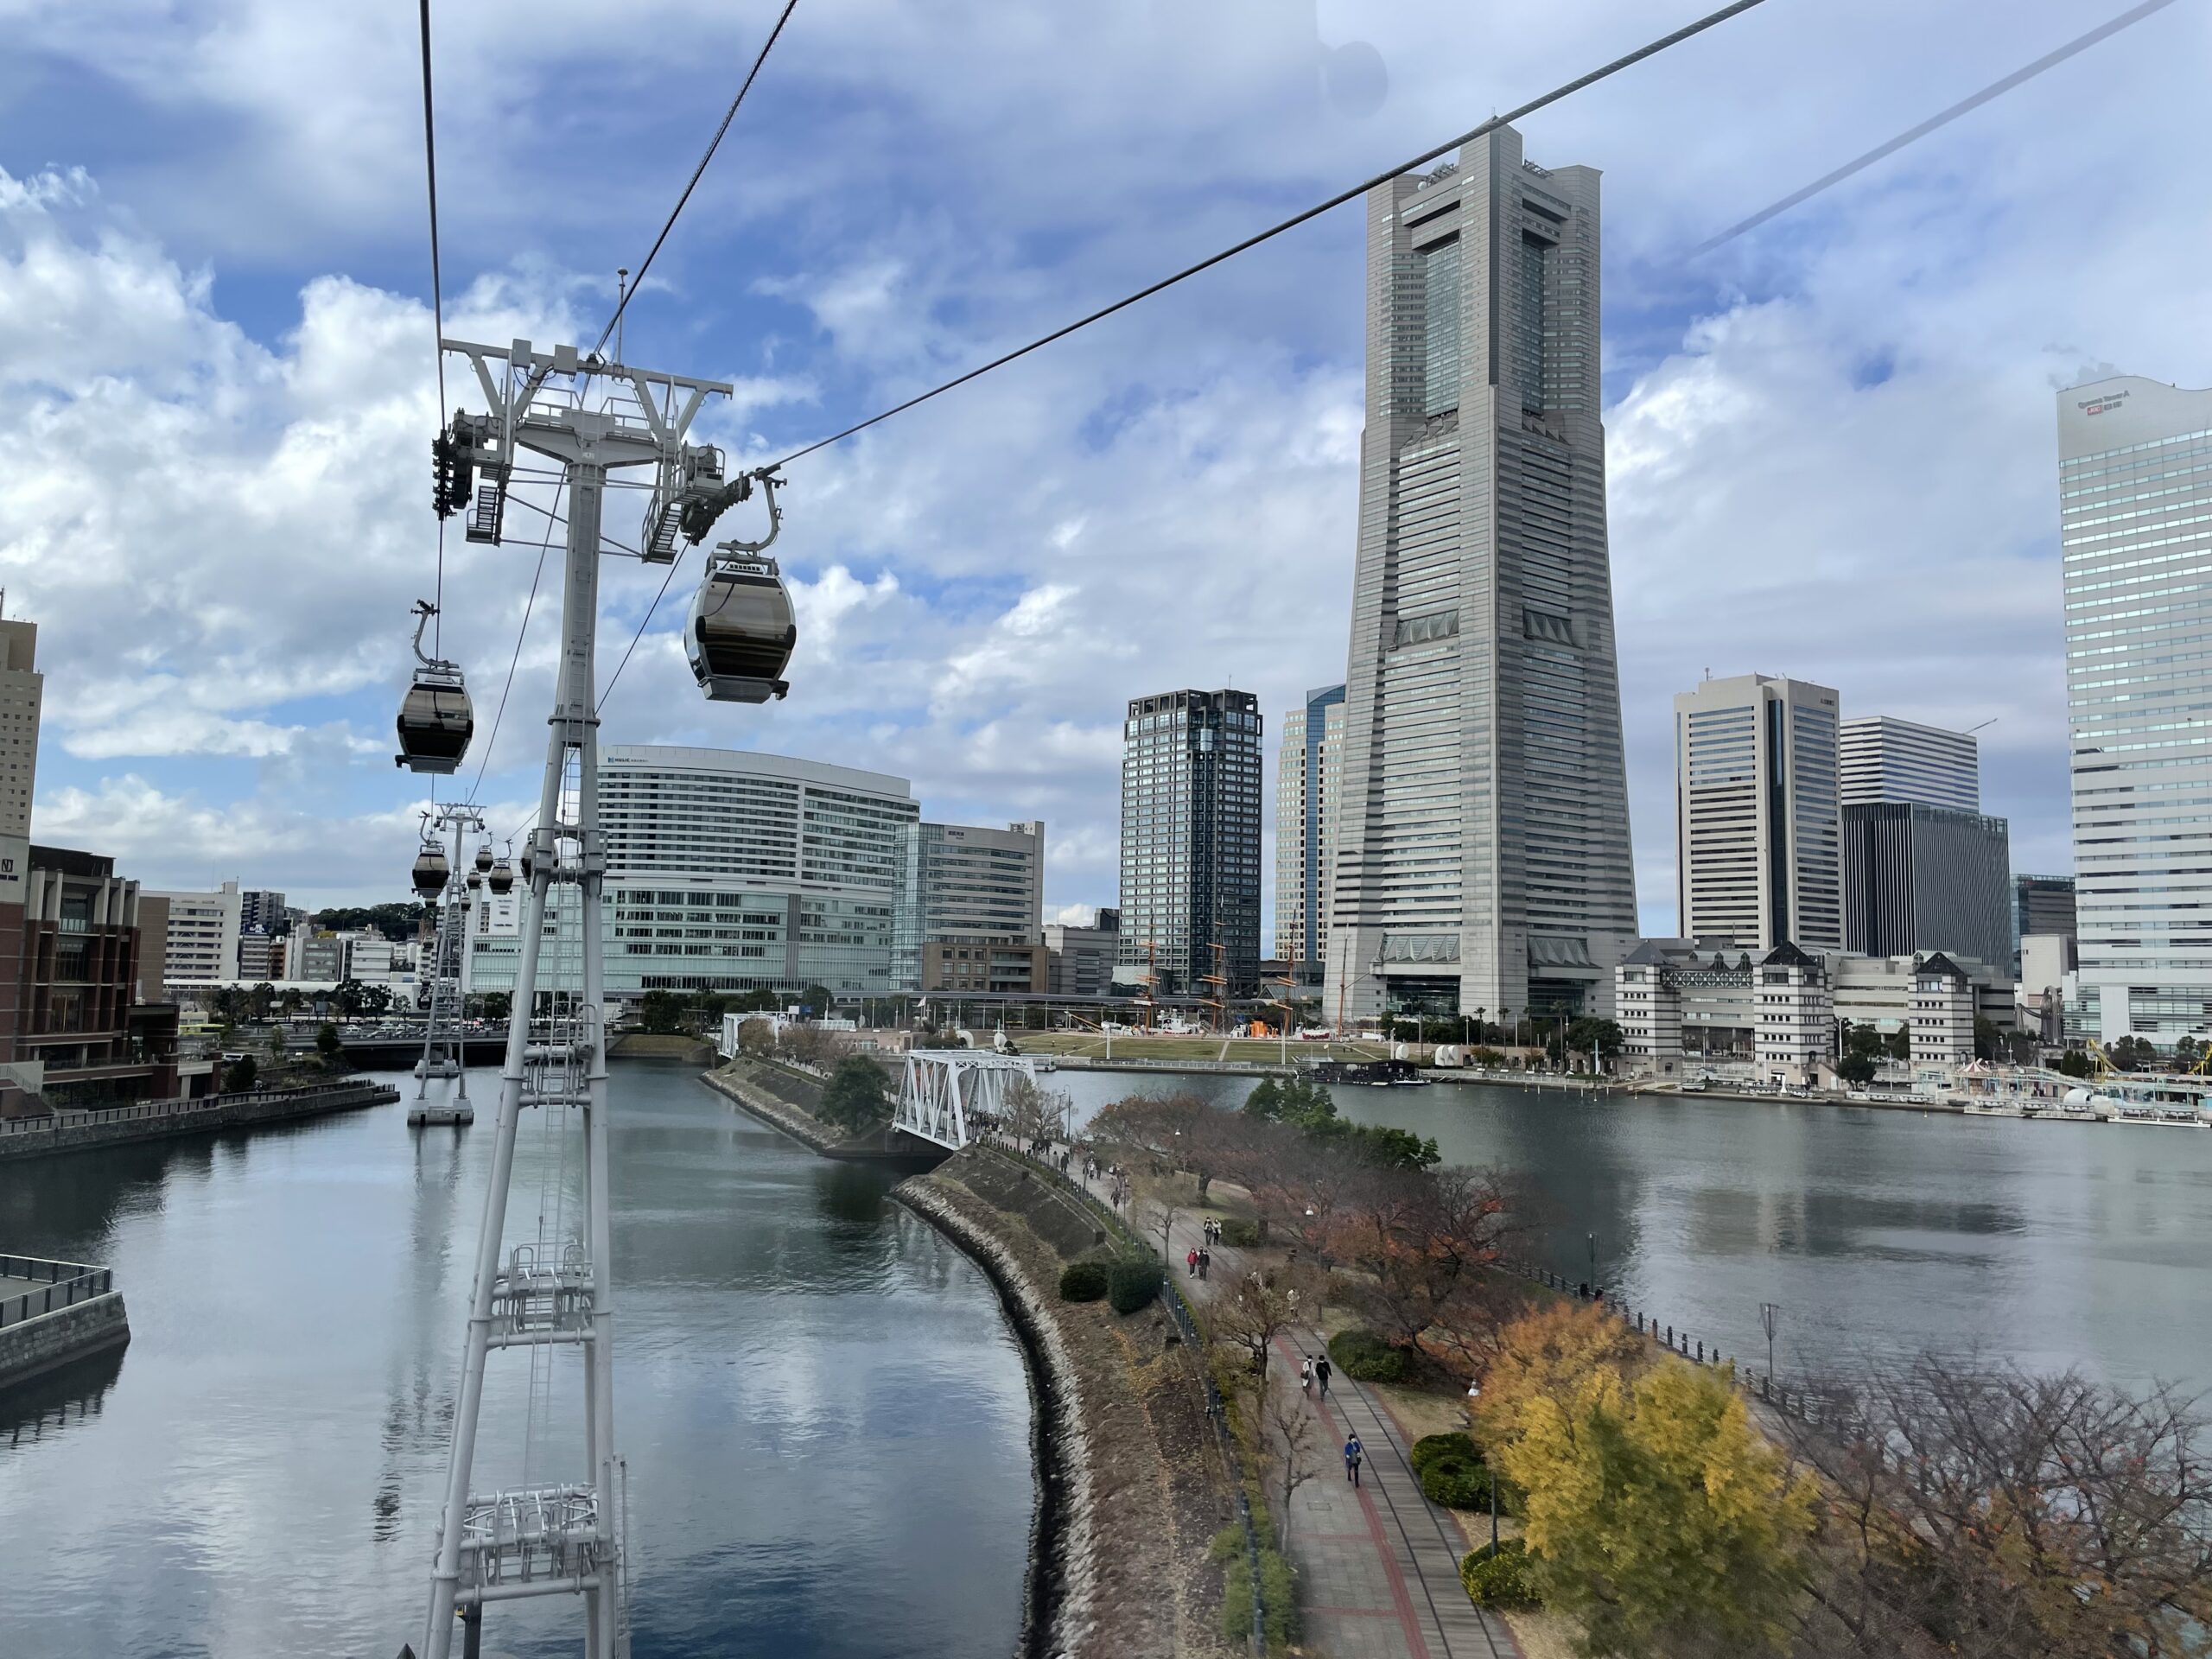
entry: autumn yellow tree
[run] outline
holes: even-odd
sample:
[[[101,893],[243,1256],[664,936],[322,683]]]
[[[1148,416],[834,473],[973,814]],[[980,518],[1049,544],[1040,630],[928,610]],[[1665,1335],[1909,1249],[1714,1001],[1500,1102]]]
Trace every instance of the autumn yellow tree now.
[[[1576,1398],[1586,1379],[1603,1372],[1617,1380],[1631,1374],[1645,1351],[1642,1341],[1599,1305],[1561,1300],[1535,1309],[1507,1326],[1499,1339],[1498,1351],[1484,1370],[1477,1423],[1478,1436],[1486,1446],[1519,1439],[1528,1406],[1537,1398],[1548,1398],[1564,1408]]]
[[[1720,1376],[1675,1362],[1661,1362],[1630,1381],[1613,1365],[1599,1362],[1576,1376],[1534,1366],[1507,1435],[1493,1443],[1493,1463],[1527,1494],[1524,1535],[1538,1586],[1547,1602],[1574,1617],[1584,1629],[1584,1651],[1593,1656],[1751,1656],[1786,1651],[1806,1580],[1816,1488],[1808,1476],[1793,1476],[1786,1460],[1751,1426],[1743,1401]]]

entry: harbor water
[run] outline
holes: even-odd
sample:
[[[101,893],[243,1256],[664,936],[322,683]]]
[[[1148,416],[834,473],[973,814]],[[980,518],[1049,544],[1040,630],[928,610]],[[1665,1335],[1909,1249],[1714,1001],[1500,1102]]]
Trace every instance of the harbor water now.
[[[410,1132],[401,1104],[295,1125],[0,1166],[0,1238],[10,1250],[111,1265],[130,1309],[134,1338],[124,1352],[0,1395],[0,1533],[16,1548],[0,1647],[10,1658],[313,1653],[386,1659],[420,1637],[489,1152],[496,1077],[474,1072],[475,1127]],[[613,1084],[617,1443],[626,1458],[637,1655],[950,1659],[1010,1653],[1017,1637],[1034,1497],[1027,1376],[993,1288],[969,1261],[886,1195],[894,1172],[825,1162],[734,1110],[684,1066],[618,1063]],[[575,1356],[538,1349],[492,1356],[477,1471],[480,1489],[581,1477],[581,1395]],[[520,1138],[509,1240],[558,1233],[582,1173],[527,1114]],[[494,1606],[486,1618],[486,1653],[580,1653],[580,1604],[559,1599]]]
[[[1525,1181],[1532,1198],[1516,1252],[1580,1284],[1593,1275],[1611,1294],[1714,1349],[1764,1370],[1760,1304],[1781,1306],[1776,1370],[1785,1377],[1819,1380],[1925,1350],[1980,1352],[2044,1370],[2075,1365],[2130,1388],[2162,1379],[2212,1390],[2212,1130],[2035,1121],[1791,1102],[1717,1100],[1440,1083],[1416,1087],[1334,1087],[1344,1116],[1434,1137],[1446,1163],[1495,1166]],[[1189,1090],[1224,1106],[1242,1103],[1253,1080],[1218,1074],[1123,1074],[1065,1070],[1046,1080],[1072,1096],[1080,1116],[1124,1094]]]

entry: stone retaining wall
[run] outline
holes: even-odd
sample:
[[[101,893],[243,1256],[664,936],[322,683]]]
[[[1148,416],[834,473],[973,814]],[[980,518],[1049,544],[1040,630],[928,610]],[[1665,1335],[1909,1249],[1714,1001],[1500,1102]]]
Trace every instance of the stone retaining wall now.
[[[1058,1297],[1060,1268],[1088,1250],[1096,1229],[1078,1215],[1064,1214],[1048,1183],[1023,1179],[1020,1161],[978,1146],[896,1187],[891,1195],[932,1224],[976,1261],[997,1287],[1031,1363],[1040,1497],[1020,1653],[1031,1659],[1205,1659],[1236,1651],[1219,1636],[1220,1572],[1207,1558],[1208,1540],[1235,1517],[1228,1479],[1206,1420],[1197,1361],[1157,1305],[1124,1318],[1103,1303],[1067,1304]]]
[[[110,1347],[127,1344],[130,1335],[122,1293],[111,1292],[35,1318],[0,1327],[0,1387],[11,1384]]]
[[[73,1114],[62,1114],[54,1128],[21,1129],[0,1135],[0,1160],[32,1157],[307,1117],[396,1102],[400,1095],[391,1085],[361,1083],[326,1089],[211,1097],[203,1101],[152,1103],[173,1109],[105,1121],[73,1121]]]

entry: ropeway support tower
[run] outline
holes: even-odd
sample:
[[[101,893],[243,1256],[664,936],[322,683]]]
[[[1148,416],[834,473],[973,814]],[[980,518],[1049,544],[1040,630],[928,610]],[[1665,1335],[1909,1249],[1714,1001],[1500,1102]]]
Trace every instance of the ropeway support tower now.
[[[448,1659],[458,1621],[469,1652],[476,1651],[484,1607],[497,1601],[552,1593],[581,1597],[587,1659],[616,1659],[626,1650],[620,1463],[613,1434],[609,1142],[601,912],[607,853],[598,821],[595,642],[602,507],[609,471],[641,466],[657,469],[648,524],[673,510],[695,543],[743,490],[722,486],[720,454],[683,442],[707,397],[731,394],[729,385],[637,369],[518,340],[505,348],[444,340],[442,348],[467,357],[491,408],[484,417],[460,416],[437,445],[440,511],[469,510],[469,539],[497,542],[511,470],[522,449],[553,459],[565,468],[569,497],[558,676],[539,805],[524,860],[527,887],[482,1230],[479,1243],[449,1471],[423,1643],[424,1659]],[[476,1488],[474,1465],[486,1363],[493,1351],[542,1344],[582,1357],[585,1465],[578,1480],[516,1489]],[[519,1119],[524,1109],[581,1114],[582,1204],[575,1236],[506,1243],[505,1236]],[[556,881],[577,890],[582,964],[581,997],[550,1019],[538,1018],[538,964],[550,889]],[[597,410],[584,406],[594,380],[605,393]]]
[[[474,1122],[474,1109],[467,1094],[464,1030],[467,974],[467,927],[473,906],[463,852],[466,836],[484,832],[484,818],[472,805],[453,804],[439,806],[425,825],[429,832],[451,831],[453,847],[445,890],[442,893],[426,979],[429,988],[423,1052],[415,1069],[419,1083],[416,1103],[408,1115],[410,1126],[467,1124]],[[447,1084],[433,1103],[433,1083]]]

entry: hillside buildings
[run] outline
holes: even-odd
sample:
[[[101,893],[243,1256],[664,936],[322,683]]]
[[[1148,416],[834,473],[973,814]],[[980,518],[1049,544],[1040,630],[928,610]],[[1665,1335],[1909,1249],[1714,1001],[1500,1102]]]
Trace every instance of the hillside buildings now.
[[[1381,1009],[1602,1011],[1615,962],[1637,931],[1607,542],[1599,374],[1599,187],[1594,168],[1542,168],[1523,160],[1521,134],[1503,127],[1463,148],[1457,162],[1378,186],[1368,194],[1367,371],[1357,557],[1348,657],[1343,792],[1324,1000],[1331,1016],[1365,1017]]]
[[[2113,1040],[2132,1033],[2166,1045],[2212,1024],[2212,728],[2202,714],[2212,702],[2212,396],[2127,375],[2068,389],[2056,398],[2079,967],[2066,1012],[2069,1033]]]
[[[1160,995],[1248,995],[1256,990],[1260,960],[1262,721],[1255,695],[1244,691],[1181,690],[1131,699],[1127,705],[1121,790],[1120,950],[1122,963],[1156,976],[1153,989]]]
[[[1685,935],[1765,951],[1787,942],[1808,950],[1835,950],[1844,944],[1838,769],[1838,696],[1833,689],[1778,677],[1751,674],[1707,681],[1675,698],[1678,913]]]
[[[1346,687],[1338,684],[1308,690],[1301,707],[1285,716],[1279,750],[1276,811],[1277,836],[1274,954],[1287,964],[1286,971],[1297,983],[1317,984],[1325,956],[1338,807],[1342,790]]]

